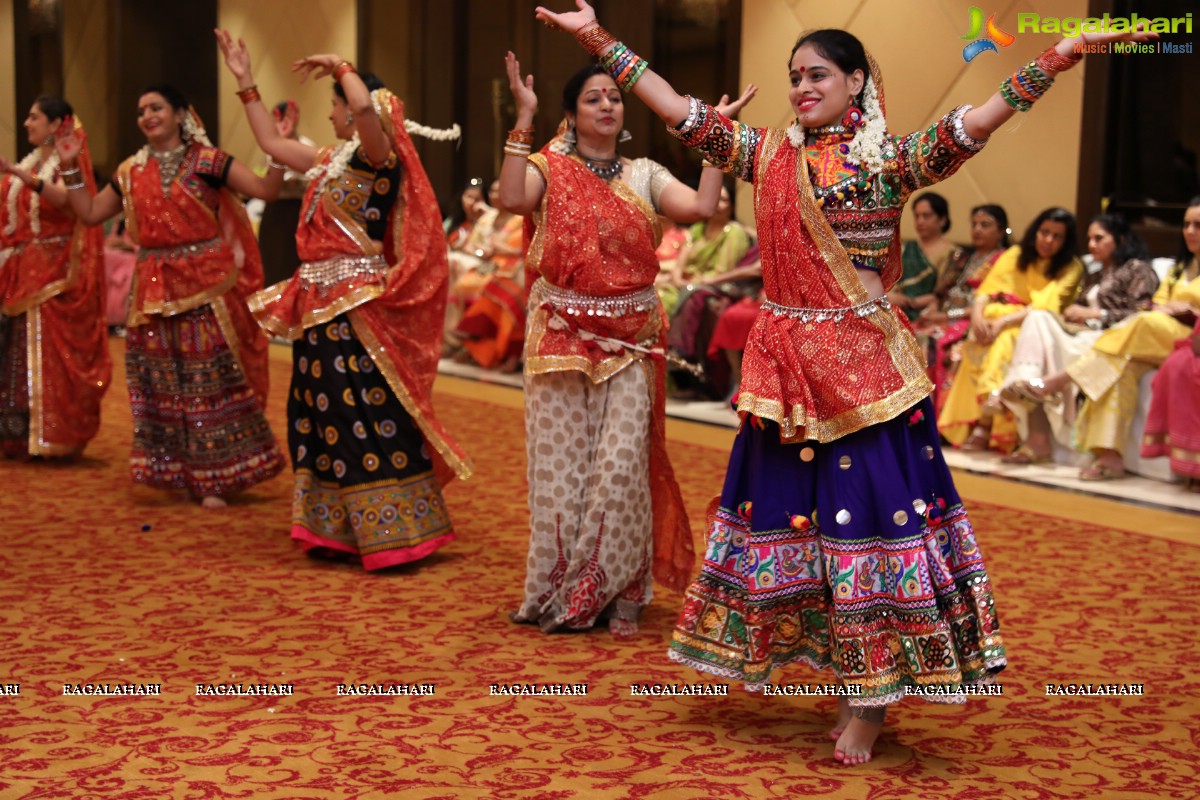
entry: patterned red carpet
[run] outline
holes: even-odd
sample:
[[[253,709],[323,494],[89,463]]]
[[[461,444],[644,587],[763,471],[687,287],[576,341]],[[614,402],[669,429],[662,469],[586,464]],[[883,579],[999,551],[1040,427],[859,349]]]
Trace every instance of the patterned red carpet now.
[[[521,414],[511,408],[439,394],[439,411],[476,458],[477,476],[446,493],[460,539],[427,562],[382,575],[307,559],[287,539],[290,480],[282,476],[222,512],[204,512],[185,500],[130,485],[126,461],[131,419],[120,373],[105,403],[105,429],[79,464],[0,464],[0,692],[0,779],[0,798],[29,798],[678,798],[850,797],[863,798],[1195,798],[1200,784],[1200,682],[1195,627],[1200,560],[1197,548],[980,502],[970,504],[990,565],[1011,660],[1000,697],[974,699],[965,706],[936,706],[909,699],[893,713],[870,765],[846,769],[831,759],[832,698],[754,697],[732,685],[728,697],[632,697],[630,683],[697,681],[667,660],[664,647],[680,598],[661,591],[635,640],[618,644],[605,632],[548,637],[506,619],[520,598],[527,523]],[[725,453],[681,442],[674,451],[694,523],[721,482]],[[587,683],[587,696],[492,696],[488,687],[498,683]],[[1046,696],[1046,683],[1144,684],[1144,696]],[[161,684],[161,696],[64,696],[64,684]],[[294,684],[292,696],[197,696],[196,684]],[[433,684],[432,695],[337,696],[341,683]],[[287,363],[273,359],[271,420],[282,437]],[[784,681],[822,681],[799,666]]]

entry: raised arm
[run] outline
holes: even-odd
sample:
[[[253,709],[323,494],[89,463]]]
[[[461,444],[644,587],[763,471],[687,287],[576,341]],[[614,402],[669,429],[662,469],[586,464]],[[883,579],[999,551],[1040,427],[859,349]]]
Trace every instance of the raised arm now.
[[[986,139],[1018,111],[1027,111],[1048,88],[1058,74],[1072,67],[1082,59],[1082,52],[1075,51],[1077,46],[1099,45],[1119,41],[1145,42],[1158,38],[1158,34],[1142,30],[1140,25],[1139,30],[1130,32],[1085,34],[1061,40],[1038,57],[1033,64],[1023,66],[1002,84],[1000,89],[983,104],[968,111],[961,120],[967,135],[980,140]]]
[[[659,209],[663,215],[679,223],[690,223],[707,219],[715,213],[720,197],[723,179],[723,171],[706,163],[697,190],[693,190],[681,182],[675,181],[665,187],[659,198]],[[757,86],[751,83],[736,100],[730,101],[728,95],[723,95],[716,109],[726,117],[734,119],[757,93]]]
[[[272,164],[268,170],[266,176],[260,176],[238,160],[233,160],[226,178],[226,185],[240,195],[271,201],[277,199],[282,186],[284,172],[282,165]]]
[[[355,128],[368,161],[377,166],[384,164],[393,150],[393,145],[385,130],[372,101],[370,91],[352,64],[335,54],[312,55],[294,62],[291,70],[301,73],[301,83],[311,75],[318,78],[330,75],[341,86],[354,121]]]
[[[594,9],[584,0],[575,0],[578,11],[556,14],[541,6],[536,9],[536,17],[552,28],[559,28],[575,36],[589,53],[601,59],[616,47],[617,41],[601,27],[597,21]],[[631,91],[646,104],[667,124],[674,127],[682,123],[689,115],[689,100],[681,95],[663,78],[644,66]]]
[[[56,135],[55,146],[60,158],[60,172],[63,178],[69,206],[77,219],[88,225],[98,224],[117,214],[121,209],[121,199],[114,189],[107,185],[95,195],[90,195],[86,189],[86,184],[77,164],[77,158],[82,147],[81,133],[73,129],[66,133]]]
[[[523,216],[532,212],[540,203],[545,191],[545,185],[538,170],[530,169],[528,158],[531,151],[534,132],[533,124],[537,109],[537,98],[533,88],[534,80],[532,75],[521,78],[520,66],[514,54],[510,50],[505,57],[506,70],[517,110],[516,121],[504,149],[505,155],[499,179],[500,204],[511,212]]]
[[[235,44],[230,33],[222,28],[214,31],[226,65],[238,84],[238,96],[243,101],[248,121],[257,143],[272,161],[303,173],[315,163],[318,152],[316,148],[280,135],[271,114],[261,100],[252,73],[250,58],[244,40],[239,38]]]

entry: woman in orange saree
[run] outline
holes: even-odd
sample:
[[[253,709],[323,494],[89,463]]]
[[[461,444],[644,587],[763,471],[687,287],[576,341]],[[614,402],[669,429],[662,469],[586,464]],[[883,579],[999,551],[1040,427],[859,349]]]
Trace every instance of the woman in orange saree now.
[[[187,489],[206,508],[223,508],[226,497],[280,473],[285,463],[263,413],[267,394],[267,341],[249,314],[245,298],[262,287],[262,270],[257,245],[241,204],[224,186],[243,194],[269,199],[278,193],[283,170],[271,169],[265,179],[211,145],[183,96],[173,87],[162,85],[147,88],[138,99],[138,123],[149,143],[123,162],[109,184],[93,196],[80,174],[81,135],[60,136],[56,142],[71,207],[79,220],[93,225],[124,210],[127,232],[140,245],[127,324],[126,366],[135,429],[131,457],[133,479],[159,489]]]
[[[276,161],[306,172],[311,181],[303,202],[296,244],[302,264],[290,280],[265,289],[251,300],[251,309],[263,329],[293,342],[293,372],[288,404],[289,440],[295,483],[291,535],[309,554],[357,559],[369,571],[423,559],[456,538],[441,490],[453,477],[468,478],[471,466],[464,452],[445,431],[432,410],[432,387],[441,348],[448,275],[446,245],[437,203],[408,133],[411,126],[434,138],[455,138],[458,131],[436,132],[405,120],[402,102],[370,74],[362,75],[336,55],[309,56],[292,66],[304,77],[334,75],[334,94],[330,119],[342,145],[317,149],[278,135],[254,87],[248,50],[223,30],[216,34],[228,67],[237,80],[250,125],[260,146]]]
[[[60,98],[44,95],[35,101],[24,124],[34,151],[17,165],[0,159],[0,296],[0,440],[4,455],[68,457],[79,455],[99,428],[101,399],[111,380],[111,361],[107,343],[102,286],[104,271],[102,230],[79,222],[67,207],[67,193],[58,174],[59,160],[52,141],[58,131],[83,130],[68,104]],[[85,182],[93,186],[90,157],[85,147],[79,158]]]
[[[665,447],[665,315],[654,285],[660,267],[655,252],[662,234],[656,211],[686,223],[712,214],[720,191],[720,172],[706,168],[698,193],[675,180],[665,168],[649,159],[623,160],[617,151],[624,110],[616,83],[596,65],[580,71],[564,86],[563,107],[569,128],[534,155],[530,153],[537,100],[530,77],[525,81],[511,52],[505,63],[518,110],[516,129],[510,133],[501,178],[501,202],[515,213],[530,214],[527,230],[531,241],[526,257],[529,298],[525,353],[526,422],[531,530],[523,603],[512,619],[539,625],[544,632],[587,629],[604,619],[614,636],[635,634],[640,611],[651,601],[653,578],[678,591],[686,585],[695,558],[687,519]]]

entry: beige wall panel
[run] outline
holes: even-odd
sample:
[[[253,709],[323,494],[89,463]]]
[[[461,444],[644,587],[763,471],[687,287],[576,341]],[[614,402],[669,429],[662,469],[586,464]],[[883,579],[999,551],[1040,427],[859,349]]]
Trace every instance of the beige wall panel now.
[[[22,140],[18,145],[17,130],[21,120],[17,119],[14,101],[15,71],[13,48],[13,0],[0,0],[0,50],[0,87],[4,88],[0,95],[0,155],[10,159],[18,159],[28,150],[26,145]]]
[[[300,132],[322,145],[333,143],[334,139],[328,118],[333,86],[328,78],[299,84],[289,67],[297,59],[313,53],[337,53],[347,60],[356,61],[356,4],[337,0],[220,0],[218,10],[219,25],[245,40],[250,52],[255,78],[264,103],[269,107],[288,98],[294,99],[301,108]],[[235,94],[236,82],[221,60],[219,81],[221,126],[216,139],[223,149],[252,166],[258,165],[263,157],[254,141],[239,100]]]
[[[849,0],[835,4],[810,0],[744,0],[741,81],[759,84],[760,94],[743,115],[750,124],[787,126],[792,118],[788,101],[787,56],[799,33],[810,28],[843,27],[860,38],[883,69],[889,126],[893,133],[906,133],[930,124],[959,103],[982,104],[1005,77],[1057,40],[1053,35],[1023,34],[1010,47],[982,54],[968,65],[961,56],[971,3],[960,0]],[[1058,204],[1073,210],[1079,166],[1079,139],[1082,122],[1083,65],[1062,76],[1032,111],[1018,116],[993,136],[985,150],[952,178],[935,189],[949,200],[953,224],[951,240],[969,241],[968,208],[984,202],[997,202],[1006,207],[1016,234],[1043,208]],[[994,11],[1001,28],[1016,34],[1016,13],[1032,11],[1047,16],[1086,16],[1086,0],[1008,0],[983,8],[986,14]],[[739,209],[747,220],[753,199],[747,187],[739,187]],[[913,237],[910,214],[905,214],[901,235]],[[1079,209],[1080,216],[1089,217],[1097,209]]]
[[[114,129],[110,117],[116,105],[115,82],[111,78],[111,33],[109,29],[109,7],[112,0],[74,0],[63,15],[63,70],[65,98],[72,106],[88,132],[88,142],[94,165],[114,169],[119,160],[119,154],[112,153]]]

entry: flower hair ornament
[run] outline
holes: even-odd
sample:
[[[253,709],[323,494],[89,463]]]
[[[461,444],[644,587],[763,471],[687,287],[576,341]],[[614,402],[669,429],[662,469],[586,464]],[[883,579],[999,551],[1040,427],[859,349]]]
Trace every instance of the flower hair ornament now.
[[[209,147],[213,146],[194,107],[189,106],[185,113],[182,128],[182,136],[185,141]]]

